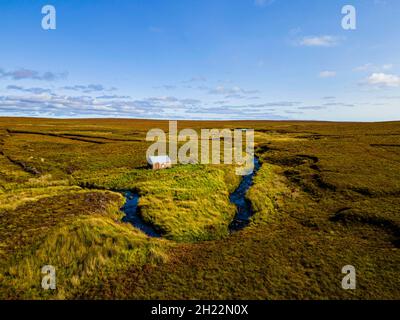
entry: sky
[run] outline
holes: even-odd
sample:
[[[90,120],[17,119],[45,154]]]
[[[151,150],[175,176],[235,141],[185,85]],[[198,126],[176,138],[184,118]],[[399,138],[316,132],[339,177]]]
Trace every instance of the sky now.
[[[23,116],[69,118],[86,118],[90,117],[125,118],[229,120],[241,119],[277,120],[380,121],[400,120],[400,0],[124,0],[50,0],[42,1],[20,0],[0,0],[0,116]],[[42,8],[46,5],[53,5],[56,11],[56,29],[46,30],[42,28]],[[346,30],[342,27],[343,5],[352,5],[356,10],[356,30]]]

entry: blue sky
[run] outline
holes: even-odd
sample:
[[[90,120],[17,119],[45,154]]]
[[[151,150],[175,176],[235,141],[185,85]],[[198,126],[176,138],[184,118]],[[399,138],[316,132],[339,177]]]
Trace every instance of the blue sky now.
[[[42,1],[17,0],[0,2],[0,35],[2,42],[0,53],[0,115],[10,116],[71,117],[106,117],[180,119],[262,119],[368,121],[400,120],[400,1],[396,0],[123,0],[116,1],[98,0]],[[348,3],[357,9],[357,30],[344,30],[341,25],[341,8]],[[57,30],[43,30],[41,8],[47,4],[54,5],[57,13]]]

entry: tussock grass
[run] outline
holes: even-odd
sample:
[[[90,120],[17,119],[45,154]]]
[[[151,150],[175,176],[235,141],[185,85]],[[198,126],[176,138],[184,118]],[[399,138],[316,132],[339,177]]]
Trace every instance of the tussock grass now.
[[[2,283],[0,293],[0,297],[9,298],[35,299],[40,298],[63,299],[70,297],[77,291],[82,290],[87,282],[91,284],[98,282],[109,273],[120,272],[133,265],[138,266],[154,263],[158,264],[168,261],[168,256],[165,249],[169,246],[160,241],[152,240],[128,224],[124,224],[119,221],[121,214],[118,210],[121,205],[120,200],[97,212],[93,212],[89,215],[82,215],[66,224],[66,220],[56,225],[40,236],[40,240],[31,242],[25,246],[24,250],[17,251],[2,263],[0,278]],[[51,265],[56,268],[57,290],[44,291],[41,287],[41,268],[46,265]]]
[[[209,168],[202,166],[180,166],[168,171],[155,173],[154,178],[138,184],[141,197],[139,203],[139,207],[142,217],[147,221],[158,227],[164,233],[166,238],[178,241],[195,241],[217,239],[228,235],[228,227],[235,214],[235,207],[229,201],[229,188],[226,183],[224,171],[216,168]]]
[[[218,166],[190,165],[177,165],[171,169],[162,171],[144,170],[133,169],[126,173],[115,171],[93,177],[79,178],[81,185],[91,186],[93,188],[104,188],[118,190],[129,189],[138,191],[141,197],[138,206],[140,213],[144,220],[153,225],[162,232],[165,238],[177,241],[201,241],[222,238],[229,234],[228,227],[234,216],[236,208],[229,200],[229,195],[238,185],[241,179],[236,174],[233,166],[222,165]]]
[[[247,196],[255,213],[249,227],[228,237],[227,226],[236,209],[230,204],[228,196],[240,183],[231,166],[177,166],[170,170],[155,172],[147,169],[144,155],[148,145],[144,138],[148,128],[168,129],[168,122],[160,121],[108,119],[98,120],[71,120],[0,118],[0,298],[31,298],[204,299],[399,299],[399,276],[400,254],[399,248],[400,168],[400,126],[398,122],[380,123],[353,123],[238,121],[225,122],[179,121],[179,128],[256,128],[257,153],[263,164]],[[120,223],[123,197],[113,192],[78,189],[83,185],[108,189],[133,189],[141,194],[139,205],[143,217],[160,228],[169,240],[148,238],[131,226]],[[38,286],[40,266],[51,262],[58,268],[59,286],[57,292],[42,292]],[[341,287],[341,268],[349,263],[357,268],[357,291],[344,291]],[[14,131],[40,132],[44,135],[18,133]]]
[[[254,213],[251,219],[252,224],[266,223],[276,218],[276,216],[288,198],[292,199],[296,197],[296,193],[295,189],[290,190],[287,185],[287,182],[285,178],[282,174],[282,169],[278,166],[267,163],[264,163],[259,171],[253,181],[254,185],[250,189],[246,197],[251,202]]]
[[[84,287],[86,281],[94,282],[99,281],[110,272],[122,272],[132,265],[140,266],[146,263],[163,263],[169,258],[160,245],[149,239],[140,232],[135,230],[128,225],[116,223],[110,219],[105,219],[98,216],[76,220],[71,225],[59,227],[51,233],[39,244],[28,249],[11,260],[2,280],[11,293],[11,297],[20,298],[51,298],[62,299],[67,298],[76,291]],[[40,286],[42,275],[40,271],[43,265],[53,265],[56,269],[57,291],[44,291]]]
[[[24,189],[15,189],[6,193],[0,195],[0,208],[3,210],[15,210],[19,206],[29,201],[33,202],[43,198],[47,198],[52,196],[61,194],[65,193],[86,192],[77,186],[73,186],[69,187],[67,186],[43,187],[29,188],[28,189],[26,185]]]

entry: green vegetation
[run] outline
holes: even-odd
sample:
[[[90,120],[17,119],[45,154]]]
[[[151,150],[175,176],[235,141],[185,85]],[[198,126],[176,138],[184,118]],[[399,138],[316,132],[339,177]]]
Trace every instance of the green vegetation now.
[[[161,246],[163,242],[156,242],[129,225],[120,223],[121,215],[118,210],[122,203],[122,198],[119,194],[98,191],[94,192],[78,191],[74,193],[69,192],[39,199],[35,201],[31,200],[13,210],[3,212],[1,222],[2,258],[0,279],[2,283],[0,293],[1,298],[54,298],[61,299],[71,297],[75,291],[79,290],[89,278],[91,285],[111,272],[119,272],[133,265],[139,266],[148,263],[162,263],[168,259],[165,250],[169,245]],[[40,272],[43,265],[52,265],[57,266],[57,291],[44,291],[40,286],[42,276]]]
[[[288,197],[292,198],[296,196],[295,192],[290,192],[286,184],[286,181],[282,174],[280,167],[265,163],[264,163],[253,181],[254,185],[247,193],[247,199],[251,202],[254,213],[252,220],[252,224],[255,226],[263,223],[267,223],[273,220],[277,217],[279,209],[283,206]]]
[[[378,123],[260,122],[179,122],[179,128],[256,128],[256,151],[262,165],[247,196],[255,212],[250,227],[228,236],[228,226],[235,213],[235,208],[229,201],[229,195],[240,183],[231,166],[179,165],[169,170],[155,172],[147,169],[144,154],[149,144],[143,140],[148,129],[157,127],[167,129],[168,122],[129,120],[65,120],[0,118],[0,299],[24,298],[47,299],[51,298],[186,299],[399,299],[400,231],[400,123]],[[161,230],[164,235],[163,239],[152,239],[128,224],[121,222],[123,197],[112,190],[135,189],[140,194],[139,209],[143,218]],[[45,291],[40,288],[41,266],[53,264],[57,271],[57,291]],[[357,272],[357,291],[346,291],[341,288],[341,268],[348,264],[355,265]]]
[[[103,188],[120,190],[125,189],[138,190],[141,197],[139,203],[140,213],[144,220],[158,228],[165,238],[177,241],[201,241],[221,238],[228,235],[228,227],[235,214],[235,206],[229,202],[229,193],[239,184],[239,177],[235,175],[233,166],[208,167],[201,165],[192,165],[182,166],[178,165],[169,170],[154,171],[150,170],[132,170],[125,174],[103,176],[83,181],[83,185],[89,185],[96,188]]]
[[[196,241],[213,239],[228,235],[228,227],[235,214],[235,207],[229,201],[229,192],[224,180],[224,171],[200,166],[189,166],[185,167],[178,167],[169,171],[160,172],[155,174],[153,179],[149,179],[138,186],[140,191],[141,197],[139,204],[142,216],[147,221],[160,228],[167,238],[180,241]]]

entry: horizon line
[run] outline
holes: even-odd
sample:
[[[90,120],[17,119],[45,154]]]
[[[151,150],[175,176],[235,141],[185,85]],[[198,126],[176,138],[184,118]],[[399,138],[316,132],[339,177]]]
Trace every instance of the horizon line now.
[[[159,118],[127,118],[93,117],[71,117],[67,118],[59,117],[53,117],[19,116],[4,116],[0,115],[0,119],[25,119],[48,120],[121,120],[144,121],[173,121],[182,122],[186,121],[201,122],[295,122],[299,123],[303,122],[306,123],[310,122],[319,123],[358,123],[362,124],[375,123],[393,123],[400,122],[400,120],[368,121],[359,121],[343,120],[339,121],[331,120],[307,120],[285,119],[223,119],[225,120],[217,119],[177,119],[169,118],[171,119]]]

